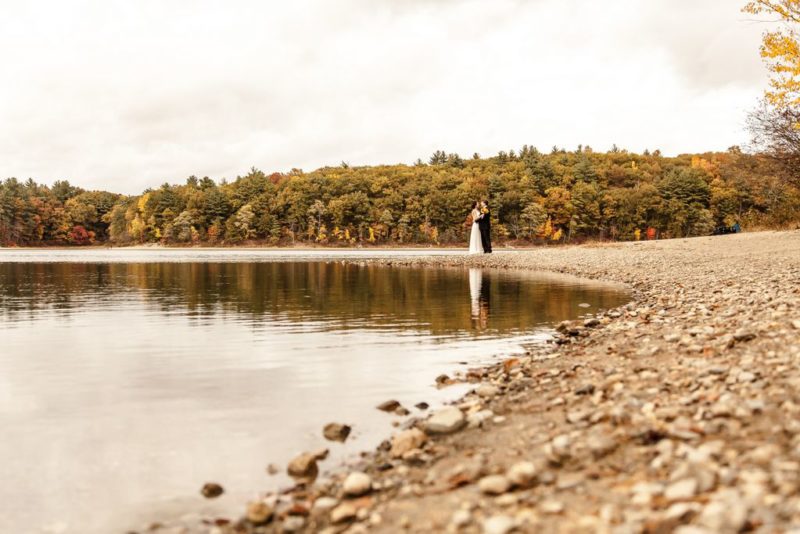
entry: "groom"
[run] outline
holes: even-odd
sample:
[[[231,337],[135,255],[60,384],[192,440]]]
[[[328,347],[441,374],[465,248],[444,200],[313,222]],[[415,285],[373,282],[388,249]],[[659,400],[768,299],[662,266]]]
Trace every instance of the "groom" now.
[[[484,253],[492,253],[491,242],[491,216],[487,201],[481,201],[481,212],[483,215],[478,222]]]

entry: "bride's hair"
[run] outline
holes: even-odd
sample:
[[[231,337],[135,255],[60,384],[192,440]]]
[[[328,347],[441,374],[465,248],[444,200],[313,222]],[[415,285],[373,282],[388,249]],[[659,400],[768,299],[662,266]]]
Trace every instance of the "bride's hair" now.
[[[478,209],[479,205],[480,205],[480,201],[475,201],[472,206],[472,209]]]

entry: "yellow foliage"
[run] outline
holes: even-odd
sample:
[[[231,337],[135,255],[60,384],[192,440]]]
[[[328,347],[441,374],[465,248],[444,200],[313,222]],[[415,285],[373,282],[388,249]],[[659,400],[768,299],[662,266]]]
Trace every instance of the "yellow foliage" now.
[[[782,29],[765,33],[762,41],[761,54],[773,75],[770,81],[770,88],[766,92],[767,101],[778,107],[800,105],[800,47],[798,27],[800,23],[800,0],[755,0],[747,3],[743,9],[744,12],[756,15],[763,14],[771,16],[777,16],[784,25]]]
[[[542,237],[547,238],[552,236],[553,232],[552,219],[548,218],[544,226],[542,233]]]
[[[634,230],[634,237],[636,241],[639,241],[641,237],[641,230],[637,228],[637,229]]]
[[[328,238],[327,233],[327,229],[325,225],[324,224],[320,226],[316,239],[317,242],[326,242]]]
[[[691,167],[695,169],[699,169],[704,171],[713,176],[718,176],[718,167],[715,163],[704,158],[699,156],[693,156],[691,162]]]
[[[552,241],[557,241],[561,240],[563,232],[560,228],[553,233],[552,238],[551,236]]]
[[[138,203],[137,202],[138,211],[140,212],[144,212],[146,207],[147,201],[148,203],[150,196],[150,194],[151,193],[147,192],[140,197]]]
[[[144,222],[138,214],[129,224],[128,233],[136,240],[143,242],[145,237],[145,232],[146,226]]]

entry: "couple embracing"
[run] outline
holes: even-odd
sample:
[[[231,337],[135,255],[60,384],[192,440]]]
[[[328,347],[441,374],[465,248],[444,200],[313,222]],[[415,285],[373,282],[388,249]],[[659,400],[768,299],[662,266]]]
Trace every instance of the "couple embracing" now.
[[[469,254],[480,254],[492,252],[491,243],[491,231],[490,212],[486,201],[476,201],[473,205],[471,216],[473,222],[471,231],[469,249]]]

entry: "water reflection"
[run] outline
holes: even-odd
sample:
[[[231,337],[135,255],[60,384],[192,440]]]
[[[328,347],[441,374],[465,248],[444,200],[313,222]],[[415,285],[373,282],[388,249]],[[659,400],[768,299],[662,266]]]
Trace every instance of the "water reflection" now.
[[[38,320],[44,312],[65,318],[83,312],[85,306],[114,308],[132,298],[161,313],[185,313],[200,325],[205,318],[226,314],[241,320],[248,318],[256,328],[266,320],[282,320],[324,330],[343,330],[378,328],[416,332],[421,328],[435,335],[503,335],[530,330],[533,326],[557,322],[575,314],[577,303],[588,302],[594,309],[614,306],[620,301],[617,291],[599,291],[596,286],[566,282],[562,279],[470,269],[468,275],[463,270],[395,268],[327,262],[286,262],[282,263],[236,263],[46,264],[0,263],[0,320],[9,323]],[[471,298],[469,304],[458,296],[469,292]]]
[[[473,329],[479,331],[487,330],[489,323],[490,304],[491,300],[490,295],[491,283],[483,284],[484,275],[482,269],[472,268],[469,271],[471,307],[471,316]]]
[[[280,263],[0,263],[0,426],[5,432],[0,444],[0,463],[1,532],[40,532],[48,525],[63,533],[119,532],[153,518],[153,510],[167,507],[176,517],[206,504],[220,507],[217,514],[236,514],[249,495],[274,483],[263,472],[268,463],[284,464],[296,451],[328,446],[333,450],[324,467],[332,466],[354,448],[369,448],[391,431],[391,417],[373,408],[379,402],[394,397],[409,407],[422,400],[434,403],[459,395],[459,390],[432,388],[435,375],[452,372],[460,361],[473,362],[518,349],[520,342],[536,339],[552,324],[588,311],[616,306],[628,298],[615,289],[557,277],[485,270],[395,268],[332,262],[288,262]],[[353,438],[344,446],[323,441],[321,427],[331,421],[355,424]],[[208,479],[224,483],[226,495],[210,504],[202,502],[196,490]]]

